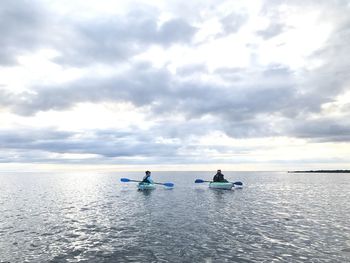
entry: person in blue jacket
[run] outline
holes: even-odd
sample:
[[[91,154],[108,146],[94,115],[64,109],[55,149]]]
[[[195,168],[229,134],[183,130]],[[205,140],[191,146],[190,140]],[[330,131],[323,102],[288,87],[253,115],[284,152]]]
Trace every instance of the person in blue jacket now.
[[[153,180],[151,178],[151,173],[150,171],[146,171],[145,173],[145,177],[144,175],[142,182],[140,183],[153,183]]]

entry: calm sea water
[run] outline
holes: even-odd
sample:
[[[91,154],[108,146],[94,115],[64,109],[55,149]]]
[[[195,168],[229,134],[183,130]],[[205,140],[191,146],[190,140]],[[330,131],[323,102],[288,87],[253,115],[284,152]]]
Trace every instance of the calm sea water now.
[[[154,180],[163,182],[170,181],[176,184],[174,189],[168,190],[161,186],[151,192],[137,192],[135,183],[120,183],[119,177],[141,178],[144,173],[129,173],[97,174],[89,173],[69,174],[1,173],[0,174],[0,262],[218,262],[350,262],[350,174],[293,174],[274,172],[225,172],[225,178],[234,181],[244,181],[245,189],[233,191],[208,189],[206,184],[197,185],[193,183],[195,178],[212,179],[212,172],[152,172]]]

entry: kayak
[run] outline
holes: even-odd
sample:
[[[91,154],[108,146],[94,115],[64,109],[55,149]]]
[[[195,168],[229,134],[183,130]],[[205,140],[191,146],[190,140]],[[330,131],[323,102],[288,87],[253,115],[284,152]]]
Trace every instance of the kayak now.
[[[152,190],[156,188],[156,185],[151,183],[139,183],[138,186],[138,190]]]
[[[231,190],[234,185],[233,183],[227,182],[210,182],[209,184],[209,188],[218,189],[222,189]]]

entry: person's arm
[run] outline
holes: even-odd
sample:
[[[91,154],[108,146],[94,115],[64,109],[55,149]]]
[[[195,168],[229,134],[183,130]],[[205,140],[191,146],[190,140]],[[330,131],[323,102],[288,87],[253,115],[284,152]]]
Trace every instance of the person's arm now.
[[[224,182],[228,182],[224,177],[223,173],[222,175],[222,181]]]

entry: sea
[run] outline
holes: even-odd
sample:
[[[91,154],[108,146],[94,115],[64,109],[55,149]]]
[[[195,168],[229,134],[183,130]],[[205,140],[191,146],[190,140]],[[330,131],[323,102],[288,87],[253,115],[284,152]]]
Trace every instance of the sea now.
[[[231,190],[210,190],[207,183],[195,184],[195,179],[211,180],[215,171],[195,172],[152,172],[153,180],[160,183],[172,182],[176,185],[172,190],[158,184],[157,189],[149,191],[137,191],[137,183],[124,183],[119,180],[123,177],[138,180],[143,177],[144,172],[124,172],[100,173],[83,171],[71,173],[0,172],[0,263],[36,262],[213,262],[350,262],[350,174],[324,173],[248,172],[235,172],[223,171],[225,178],[232,182],[241,181],[244,185],[243,189]]]

